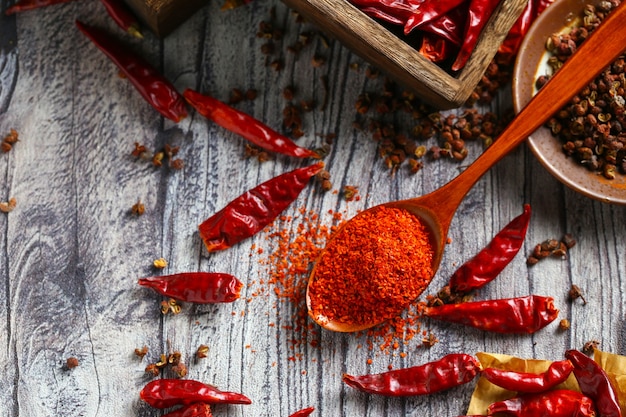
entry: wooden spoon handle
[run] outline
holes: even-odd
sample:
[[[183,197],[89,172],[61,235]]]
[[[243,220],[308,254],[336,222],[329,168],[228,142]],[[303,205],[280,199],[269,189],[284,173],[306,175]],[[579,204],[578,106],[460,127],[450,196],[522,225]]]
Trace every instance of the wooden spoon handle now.
[[[446,194],[445,201],[438,201],[443,206],[451,206],[453,212],[469,190],[489,169],[542,125],[556,112],[570,101],[572,97],[587,85],[605,68],[620,56],[626,49],[626,1],[623,1],[592,33],[547,83],[539,91],[506,128],[495,142],[472,164],[462,173],[443,187],[448,192],[434,193],[439,195]]]

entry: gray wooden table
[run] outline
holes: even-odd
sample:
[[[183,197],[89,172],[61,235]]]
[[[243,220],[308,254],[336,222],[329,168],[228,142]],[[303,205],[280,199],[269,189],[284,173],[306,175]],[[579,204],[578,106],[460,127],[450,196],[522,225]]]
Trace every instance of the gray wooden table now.
[[[456,175],[462,164],[427,160],[421,172],[411,176],[405,168],[393,175],[386,169],[369,134],[354,129],[355,103],[360,92],[381,90],[382,79],[367,78],[363,61],[341,45],[318,36],[298,57],[285,51],[303,31],[315,29],[300,22],[278,1],[260,1],[223,13],[213,1],[163,41],[149,34],[142,41],[124,37],[106,16],[100,2],[81,0],[0,20],[0,137],[16,128],[21,139],[10,152],[0,154],[0,201],[17,200],[14,211],[0,214],[0,354],[1,372],[0,408],[2,416],[154,416],[162,414],[138,400],[139,389],[151,379],[143,369],[161,353],[181,352],[189,370],[188,377],[248,395],[254,403],[248,406],[215,406],[215,416],[286,416],[301,408],[314,405],[318,416],[455,416],[464,414],[474,385],[423,398],[389,399],[365,396],[341,384],[342,373],[372,373],[425,363],[451,352],[498,352],[526,358],[561,359],[565,350],[596,339],[603,350],[625,355],[626,248],[623,239],[626,222],[626,208],[603,204],[578,195],[560,184],[541,167],[524,145],[517,149],[482,178],[460,206],[450,230],[451,241],[429,292],[442,286],[455,268],[474,254],[528,202],[534,210],[524,248],[498,278],[476,296],[487,299],[537,294],[554,296],[562,318],[572,321],[570,331],[559,331],[557,321],[532,336],[502,336],[423,320],[422,328],[435,334],[440,341],[427,350],[418,337],[390,353],[367,349],[367,337],[321,331],[319,347],[292,341],[302,335],[289,327],[295,306],[275,297],[267,280],[268,230],[224,252],[207,254],[197,234],[197,224],[257,183],[306,163],[279,156],[262,163],[244,156],[244,141],[194,114],[178,124],[162,119],[118,73],[114,65],[74,28],[75,18],[113,31],[157,68],[180,89],[193,88],[227,101],[232,88],[256,89],[259,97],[238,107],[277,129],[282,129],[283,87],[294,85],[299,99],[322,101],[326,92],[320,77],[328,77],[327,106],[302,115],[305,134],[298,143],[316,148],[323,141],[319,135],[337,134],[326,162],[335,191],[348,184],[359,187],[360,200],[346,203],[339,192],[322,193],[313,182],[284,214],[296,216],[302,207],[320,214],[321,222],[329,226],[328,210],[342,211],[346,217],[377,203],[420,195],[437,188]],[[216,306],[185,306],[180,314],[163,316],[159,310],[160,296],[136,285],[139,276],[197,270],[230,272],[246,283],[240,301]],[[269,19],[273,7],[285,38],[275,44],[286,64],[280,73],[268,66],[256,34],[260,22]],[[184,170],[159,169],[130,157],[135,141],[155,150],[167,143],[179,146]],[[529,269],[525,259],[536,243],[571,233],[578,242],[565,259],[547,259]],[[587,304],[566,300],[572,283],[582,288]],[[492,105],[497,112],[511,107],[506,91]],[[152,268],[152,260],[163,257],[170,263],[162,273]],[[210,346],[207,359],[193,359],[200,344]],[[133,216],[130,208],[139,200],[145,205],[145,215]],[[481,152],[480,144],[470,144],[467,164]],[[77,357],[80,366],[69,370],[64,366],[68,357]],[[151,349],[142,361],[133,352],[144,345]],[[327,59],[321,67],[310,65],[315,53]]]

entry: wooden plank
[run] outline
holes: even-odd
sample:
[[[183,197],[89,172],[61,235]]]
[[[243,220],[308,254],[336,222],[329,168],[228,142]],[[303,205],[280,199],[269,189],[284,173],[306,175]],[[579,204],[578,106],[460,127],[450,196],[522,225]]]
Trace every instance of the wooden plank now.
[[[421,346],[420,336],[385,353],[378,348],[381,340],[361,335],[320,332],[318,348],[309,344],[317,337],[292,328],[297,307],[277,297],[268,282],[271,241],[267,230],[223,252],[208,254],[197,235],[197,225],[247,189],[274,176],[309,162],[278,156],[265,163],[243,157],[246,142],[194,113],[177,125],[161,118],[93,45],[75,30],[74,18],[108,29],[165,74],[180,91],[190,87],[227,101],[232,88],[257,88],[258,98],[237,106],[282,132],[283,87],[297,87],[295,102],[312,99],[320,104],[328,93],[327,108],[302,114],[306,134],[297,142],[314,148],[324,142],[319,135],[338,134],[326,160],[336,192],[322,193],[313,182],[284,214],[302,218],[300,208],[320,214],[322,225],[332,223],[327,211],[340,211],[347,219],[364,208],[393,199],[408,198],[434,190],[455,176],[482,151],[482,143],[467,143],[470,153],[465,162],[429,161],[415,176],[402,169],[393,175],[385,168],[370,133],[353,129],[356,99],[361,92],[381,91],[385,78],[371,79],[364,74],[367,64],[335,40],[326,44],[319,35],[299,56],[286,52],[312,24],[298,22],[280,2],[257,3],[225,13],[210,4],[163,41],[149,34],[141,42],[118,32],[97,3],[76,2],[16,16],[18,58],[17,81],[0,119],[0,137],[12,127],[19,131],[21,140],[10,153],[0,155],[0,202],[14,195],[19,203],[14,212],[0,214],[0,359],[6,364],[0,394],[3,416],[154,416],[162,414],[140,401],[137,393],[150,378],[143,369],[162,354],[180,350],[188,367],[188,377],[247,394],[254,402],[249,406],[215,406],[215,415],[250,415],[287,416],[301,407],[316,406],[316,415],[419,416],[426,414],[449,416],[464,415],[474,384],[422,398],[389,399],[361,394],[340,383],[342,373],[367,373],[415,365],[439,358],[447,353],[485,351],[559,360],[565,349],[579,348],[589,339],[598,339],[603,349],[622,354],[624,302],[624,208],[604,205],[573,193],[548,175],[523,145],[490,171],[465,198],[452,223],[448,248],[428,294],[443,286],[457,266],[472,256],[529,202],[534,211],[524,248],[497,280],[475,294],[478,300],[535,294],[554,295],[562,316],[573,322],[570,332],[558,331],[556,322],[533,336],[502,336],[423,319],[421,329],[440,338],[431,349]],[[194,270],[232,272],[246,284],[241,299],[231,304],[208,306],[183,305],[181,315],[161,315],[159,295],[135,284],[140,276]],[[535,244],[571,232],[578,241],[566,260],[547,259],[529,269],[524,261]],[[155,167],[130,155],[136,141],[154,152],[167,144],[179,146],[185,165],[181,171]],[[275,55],[266,57],[259,49],[266,41],[255,37],[260,22],[269,19],[271,7],[276,7],[275,24],[286,30]],[[339,195],[342,185],[357,185],[362,200],[347,203]],[[581,285],[588,303],[566,301],[570,284]],[[275,57],[284,60],[284,69],[278,72],[264,64]],[[77,356],[81,365],[69,371],[62,366],[69,356]],[[164,271],[154,270],[152,260],[163,257],[170,263]],[[138,200],[146,206],[145,214],[136,217],[129,212]],[[208,358],[193,358],[200,344],[209,345]],[[313,68],[311,60],[315,54],[325,57],[326,65]],[[142,361],[132,351],[145,345],[150,350]],[[410,116],[395,115],[396,121],[410,128]],[[297,232],[298,221],[276,225]],[[493,108],[504,112],[506,94]],[[328,92],[322,87],[321,76],[328,77]],[[361,70],[349,69],[356,62]]]

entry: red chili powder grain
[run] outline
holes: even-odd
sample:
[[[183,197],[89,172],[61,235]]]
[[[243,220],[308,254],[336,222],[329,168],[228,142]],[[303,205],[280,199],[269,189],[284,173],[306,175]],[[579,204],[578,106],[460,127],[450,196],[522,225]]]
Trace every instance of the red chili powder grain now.
[[[357,325],[382,322],[397,316],[401,310],[412,304],[428,285],[434,274],[432,266],[433,250],[428,229],[419,218],[406,210],[398,208],[378,207],[362,213],[351,220],[331,239],[317,263],[314,276],[309,288],[309,295],[313,312],[330,320]]]

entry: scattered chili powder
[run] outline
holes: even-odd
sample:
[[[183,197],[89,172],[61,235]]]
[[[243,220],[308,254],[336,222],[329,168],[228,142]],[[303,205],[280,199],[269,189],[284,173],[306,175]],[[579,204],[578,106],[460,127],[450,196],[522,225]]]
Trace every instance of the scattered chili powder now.
[[[314,314],[331,320],[358,325],[369,323],[378,323],[397,316],[399,312],[411,304],[429,284],[434,274],[432,266],[433,250],[429,232],[418,217],[407,211],[398,208],[377,207],[360,214],[347,223],[332,239],[317,262],[315,274],[309,288],[310,305]]]

